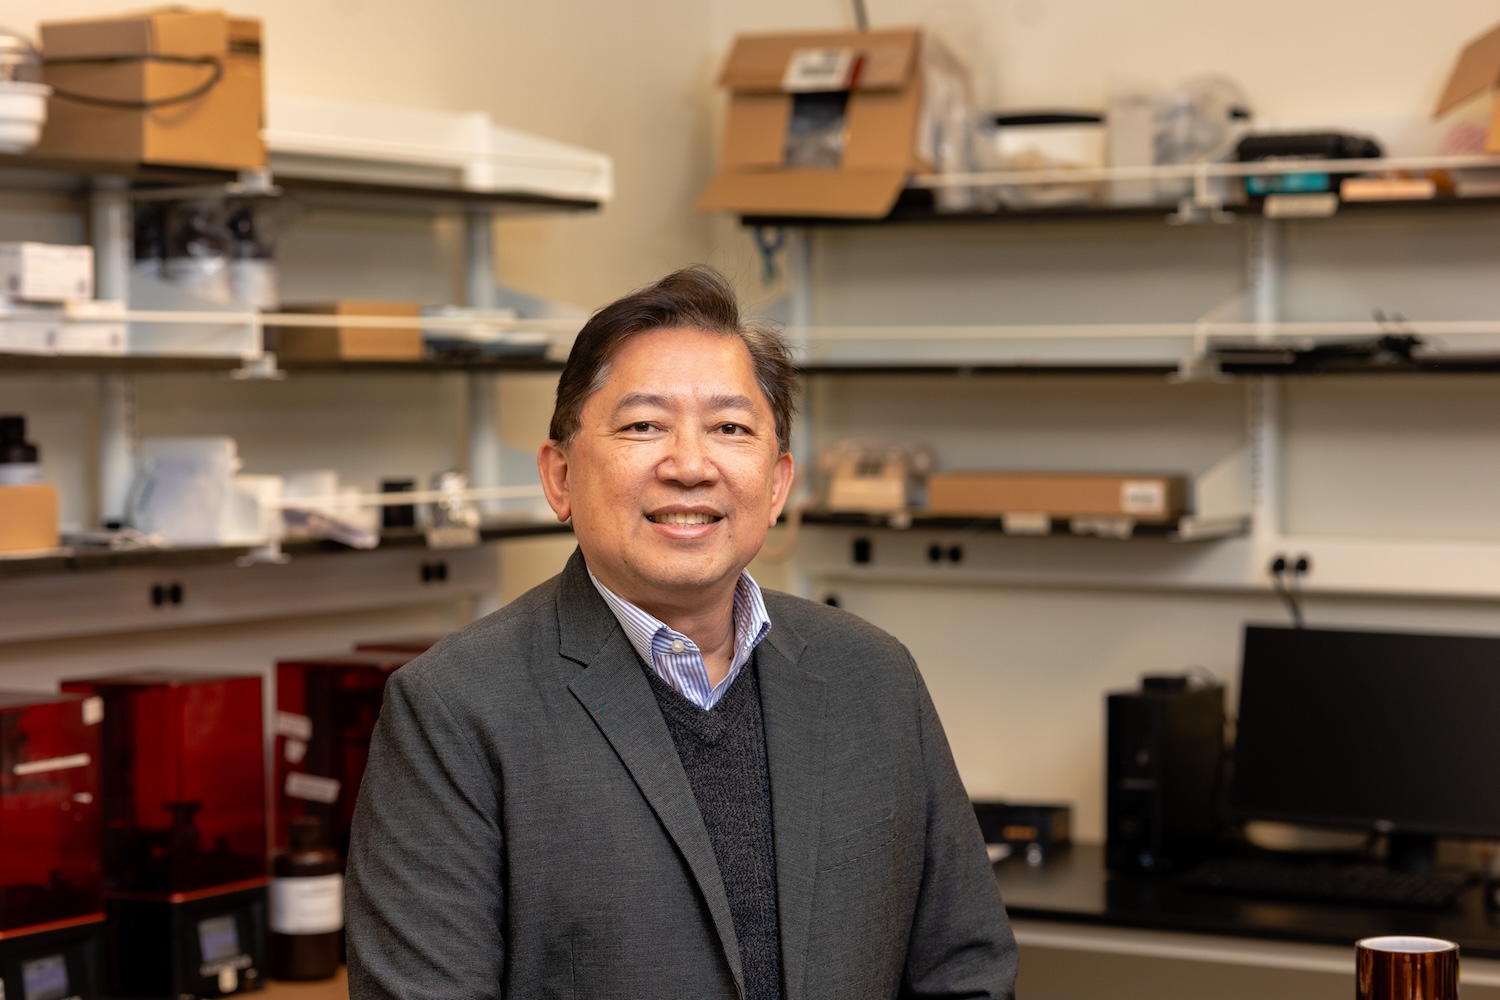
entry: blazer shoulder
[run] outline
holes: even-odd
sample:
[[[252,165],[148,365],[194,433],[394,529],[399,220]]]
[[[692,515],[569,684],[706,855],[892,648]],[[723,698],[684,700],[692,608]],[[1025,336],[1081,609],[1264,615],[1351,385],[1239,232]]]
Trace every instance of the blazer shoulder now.
[[[520,659],[531,660],[538,648],[557,649],[558,633],[557,600],[558,577],[546,581],[497,610],[447,635],[432,647],[396,672],[392,679],[408,683],[424,681],[442,692],[462,687],[480,673],[493,680],[496,663]]]
[[[765,590],[763,595],[773,626],[770,638],[784,640],[777,645],[788,653],[787,644],[796,644],[796,657],[807,667],[821,673],[828,662],[857,662],[868,668],[910,678],[915,665],[910,653],[902,643],[888,632],[845,610],[780,592]],[[788,630],[793,635],[777,637],[777,629]]]

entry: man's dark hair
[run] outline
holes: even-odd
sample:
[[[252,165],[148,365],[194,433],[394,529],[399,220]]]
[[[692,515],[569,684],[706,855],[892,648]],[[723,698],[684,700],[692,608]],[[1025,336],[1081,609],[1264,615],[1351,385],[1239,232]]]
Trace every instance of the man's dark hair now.
[[[666,329],[685,328],[740,338],[749,352],[757,384],[768,399],[774,416],[777,441],[781,453],[789,452],[791,427],[800,380],[782,335],[767,324],[743,320],[734,291],[726,279],[711,267],[697,265],[675,271],[653,284],[626,295],[596,312],[578,334],[558,383],[548,436],[565,447],[579,431],[584,403],[608,378],[611,361],[622,344],[633,335]]]

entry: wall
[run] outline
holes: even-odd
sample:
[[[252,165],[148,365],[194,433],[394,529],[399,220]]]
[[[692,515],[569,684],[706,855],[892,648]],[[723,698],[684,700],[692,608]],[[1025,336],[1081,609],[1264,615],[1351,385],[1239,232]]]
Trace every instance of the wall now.
[[[598,216],[504,221],[497,227],[500,275],[524,289],[592,307],[681,263],[707,258],[734,274],[750,301],[768,302],[780,289],[759,284],[757,256],[733,221],[694,216],[688,205],[711,170],[722,103],[711,80],[732,35],[738,31],[851,25],[850,5],[829,0],[643,0],[630,4],[431,1],[417,8],[391,0],[239,0],[232,8],[267,20],[269,86],[279,91],[489,111],[497,121],[604,151],[616,158],[619,198]],[[995,108],[1098,106],[1116,86],[1166,87],[1208,70],[1235,78],[1261,115],[1292,120],[1427,114],[1458,46],[1495,20],[1492,4],[1463,0],[1417,8],[1343,0],[1246,2],[1001,0],[966,5],[869,0],[872,23],[944,25],[962,50],[982,51],[981,98]],[[816,582],[913,645],[947,722],[963,774],[976,794],[1072,799],[1084,837],[1099,836],[1100,695],[1144,672],[1199,664],[1232,676],[1238,622],[1280,614],[1268,596],[877,584],[833,577]],[[1174,232],[1146,224],[1107,229],[921,230],[822,236],[814,261],[820,322],[1187,318],[1240,284],[1238,230]],[[816,415],[826,436],[875,430],[944,440],[968,461],[997,463],[1045,445],[1057,461],[1097,456],[1094,418],[1133,412],[1165,456],[1197,466],[1241,427],[1238,398],[1211,390],[1136,399],[1137,389],[1072,381],[1025,389],[980,380],[959,391],[913,383],[904,426],[869,416],[870,385],[820,387]],[[1386,458],[1346,415],[1367,412],[1390,436],[1404,430],[1378,393],[1347,386],[1294,388],[1287,405],[1296,426],[1288,504],[1299,522],[1326,531],[1340,509],[1355,509],[1361,531],[1422,533],[1433,516],[1411,470],[1452,469],[1448,456],[1483,453],[1497,419],[1483,383],[1434,402],[1407,388],[1398,397],[1421,431],[1399,454],[1395,500],[1365,504]],[[292,220],[284,249],[292,289],[354,294],[395,281],[440,298],[456,288],[452,223],[357,219],[326,211]],[[371,633],[437,628],[462,612],[440,607],[406,615],[296,620],[206,634],[152,633],[111,643],[52,643],[0,650],[0,682],[36,685],[86,662],[265,664],[273,633],[299,652]],[[387,464],[445,465],[459,455],[455,406],[443,387],[321,380],[304,383],[302,412],[318,422],[382,395],[402,419],[437,419],[427,442],[406,441]],[[1406,232],[1316,233],[1296,245],[1317,282],[1287,287],[1288,305],[1309,314],[1371,302],[1349,255],[1392,248],[1377,288],[1406,273]],[[269,464],[295,450],[256,433],[249,409],[208,416],[222,400],[201,385],[152,385],[146,398],[149,427],[235,427]],[[1490,603],[1332,600],[1311,602],[1313,620],[1485,629],[1494,619]],[[68,452],[87,449],[89,388],[78,380],[0,379],[0,400],[38,408]],[[1431,266],[1394,298],[1429,313],[1455,297],[1475,315],[1494,315],[1465,272]],[[510,386],[504,400],[507,441],[523,457],[536,445],[548,406],[548,379]],[[505,547],[507,593],[553,571],[568,544],[538,540]],[[0,204],[5,234],[79,237],[78,224],[7,196]],[[1494,537],[1493,476],[1478,470],[1463,489],[1461,536]],[[12,0],[10,25],[120,9],[118,0]],[[1189,397],[1188,412],[1208,415],[1183,452],[1173,452],[1172,406]],[[352,452],[377,435],[346,427],[331,434],[309,462]],[[948,432],[976,411],[1002,422],[998,438],[978,433],[973,418],[956,438]],[[1305,497],[1301,469],[1319,472],[1326,485]],[[1486,430],[1459,444],[1470,412]],[[1488,245],[1488,229],[1459,234],[1470,246]],[[352,471],[368,479],[380,471],[368,462]],[[249,401],[267,389],[231,390]]]

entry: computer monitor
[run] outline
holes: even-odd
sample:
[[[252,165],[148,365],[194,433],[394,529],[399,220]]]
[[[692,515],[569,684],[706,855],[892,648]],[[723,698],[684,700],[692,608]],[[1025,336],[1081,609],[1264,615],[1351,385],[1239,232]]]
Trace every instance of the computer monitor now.
[[[1436,835],[1492,838],[1500,836],[1500,636],[1420,634],[1246,626],[1229,810],[1235,819],[1273,820],[1312,826],[1366,829],[1392,835],[1392,866],[1419,870],[1430,869]]]

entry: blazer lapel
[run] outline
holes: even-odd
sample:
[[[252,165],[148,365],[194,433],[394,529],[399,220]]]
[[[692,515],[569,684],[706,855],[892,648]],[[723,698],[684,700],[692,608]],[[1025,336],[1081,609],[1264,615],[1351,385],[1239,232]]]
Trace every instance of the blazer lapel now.
[[[803,1000],[807,966],[821,816],[826,729],[823,680],[796,664],[805,645],[787,625],[777,622],[756,653],[770,777],[782,960],[787,1000]]]
[[[614,617],[588,577],[580,554],[575,551],[561,577],[558,602],[562,654],[586,666],[568,686],[614,749],[686,861],[705,900],[740,995],[745,994],[740,954],[721,874],[695,798],[640,662]]]

